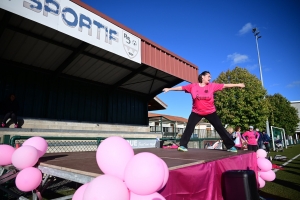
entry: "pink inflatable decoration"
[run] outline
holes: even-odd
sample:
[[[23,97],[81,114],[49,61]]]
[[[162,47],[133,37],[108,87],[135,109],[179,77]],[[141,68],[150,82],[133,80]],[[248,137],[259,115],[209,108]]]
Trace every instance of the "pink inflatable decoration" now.
[[[141,195],[148,195],[153,193],[159,190],[163,183],[165,175],[164,174],[164,167],[160,158],[153,154],[148,152],[144,152],[136,155],[130,160],[126,167],[125,172],[125,182],[127,186],[130,190],[136,194]]]
[[[72,198],[72,200],[83,200],[83,196],[86,189],[89,183],[87,183],[83,185],[77,189]]]
[[[30,146],[35,147],[38,151],[38,156],[41,157],[46,153],[48,146],[48,144],[45,139],[41,137],[35,136],[36,137],[32,137],[28,139],[24,142],[22,146]]]
[[[98,148],[96,153],[96,157],[97,163],[99,167],[105,174],[114,176],[121,179],[122,180],[124,180],[124,173],[126,166],[129,161],[134,155],[133,149],[132,148],[128,142],[124,139],[120,137],[114,136],[110,137],[109,137],[101,142]]]
[[[120,179],[113,176],[107,175],[101,175],[96,178],[89,183],[85,190],[82,200],[129,200],[129,192],[124,182]]]
[[[263,188],[265,185],[265,181],[260,177],[258,177],[259,188]]]
[[[256,153],[257,153],[257,158],[266,158],[267,154],[267,152],[266,151],[262,149],[258,149]]]
[[[258,158],[257,161],[257,165],[261,171],[268,171],[272,169],[272,164],[268,159],[264,158]]]
[[[159,190],[158,191],[162,189],[166,184],[168,180],[169,176],[169,170],[167,164],[166,165],[165,161],[163,161],[160,157],[159,159],[161,160],[164,170],[164,178],[163,183]]]
[[[261,171],[260,173],[260,177],[264,180],[267,181],[271,181],[275,180],[276,176],[277,175],[273,172],[275,171],[270,170],[268,171],[264,171],[266,172]]]
[[[32,167],[29,167],[20,171],[16,178],[15,183],[18,189],[22,191],[27,192],[31,191],[37,188],[40,184],[42,180],[42,174],[40,170],[36,168]]]
[[[4,144],[0,145],[0,166],[3,166],[8,165],[12,163],[12,156],[15,150],[12,146]]]
[[[38,152],[34,147],[30,146],[23,146],[15,150],[12,156],[12,163],[16,168],[21,169],[34,166],[37,162],[39,158],[38,153]]]
[[[162,195],[156,192],[148,195],[139,195],[132,192],[130,192],[130,200],[166,200]]]

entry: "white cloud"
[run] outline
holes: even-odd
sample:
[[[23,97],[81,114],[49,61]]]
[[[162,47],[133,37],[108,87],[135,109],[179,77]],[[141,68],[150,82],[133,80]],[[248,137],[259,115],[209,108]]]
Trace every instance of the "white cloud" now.
[[[276,87],[280,85],[280,84],[275,83],[275,84],[270,85],[270,87]]]
[[[248,65],[244,67],[246,68],[250,71],[257,70],[259,70],[259,65],[258,64],[254,64],[252,65]],[[265,65],[263,66],[262,67],[263,72],[268,72],[272,70],[271,68],[267,67]]]
[[[258,64],[254,64],[252,65],[247,65],[246,68],[250,71],[252,71],[258,68]]]
[[[249,59],[250,58],[246,55],[243,55],[238,53],[232,53],[234,54],[227,55],[227,60],[231,60],[233,65],[235,64],[247,62]]]
[[[243,35],[250,31],[251,31],[254,26],[255,25],[250,24],[252,23],[247,23],[242,27],[243,28],[239,30],[238,35]]]
[[[296,87],[300,86],[300,81],[293,81],[293,82],[287,85],[287,87]]]

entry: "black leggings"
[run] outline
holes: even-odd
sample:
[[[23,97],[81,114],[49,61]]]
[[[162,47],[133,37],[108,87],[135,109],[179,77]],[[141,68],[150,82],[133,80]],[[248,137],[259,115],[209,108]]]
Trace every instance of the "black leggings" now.
[[[17,117],[15,113],[11,112],[10,112],[6,114],[3,119],[2,123],[6,124],[6,121],[10,118],[11,118],[15,125],[16,123],[17,125]]]
[[[247,149],[251,151],[255,151],[255,153],[258,149],[258,145],[249,145],[248,143],[247,148]]]
[[[193,112],[192,111],[189,117],[187,125],[183,134],[180,141],[180,146],[183,146],[187,148],[188,143],[190,140],[191,136],[194,131],[196,125],[203,117],[207,119],[214,127],[215,129],[218,133],[223,141],[223,143],[226,147],[228,149],[234,146],[235,144],[230,135],[223,126],[220,119],[217,115],[216,112],[206,115],[200,115]]]

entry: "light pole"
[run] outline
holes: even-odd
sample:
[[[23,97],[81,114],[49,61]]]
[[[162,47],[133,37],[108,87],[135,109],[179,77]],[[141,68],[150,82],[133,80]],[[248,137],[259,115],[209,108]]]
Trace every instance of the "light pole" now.
[[[257,28],[253,28],[252,31],[254,34],[256,41],[257,52],[258,56],[258,60],[260,72],[260,77],[263,89],[264,87],[263,81],[262,70],[260,58],[260,54],[258,44],[258,39],[262,37],[263,36],[259,36],[259,32],[260,33]],[[270,136],[269,123],[268,119],[267,117],[266,126],[266,130],[268,135]]]

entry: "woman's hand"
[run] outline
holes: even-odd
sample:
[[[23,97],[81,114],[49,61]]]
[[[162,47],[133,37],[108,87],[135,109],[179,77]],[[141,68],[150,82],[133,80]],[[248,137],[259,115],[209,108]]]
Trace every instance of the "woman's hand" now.
[[[244,83],[240,83],[239,86],[241,88],[245,88],[245,84]]]
[[[162,91],[165,93],[171,90],[169,89],[171,88],[164,88]]]

